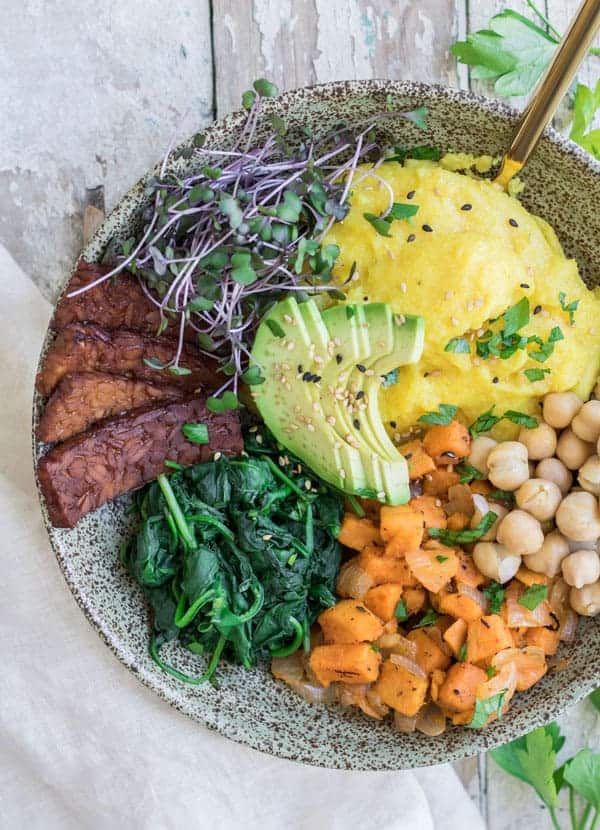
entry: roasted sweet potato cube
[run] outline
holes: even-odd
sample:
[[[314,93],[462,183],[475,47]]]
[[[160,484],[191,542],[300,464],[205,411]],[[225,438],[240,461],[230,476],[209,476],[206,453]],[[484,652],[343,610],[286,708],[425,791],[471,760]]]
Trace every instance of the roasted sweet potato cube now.
[[[375,585],[391,582],[399,582],[403,584],[409,574],[407,566],[403,556],[398,556],[388,555],[383,548],[373,545],[368,545],[360,553],[358,559],[358,564],[372,579]]]
[[[446,467],[440,467],[425,476],[423,483],[423,494],[438,497],[444,497],[447,495],[449,488],[459,483],[461,477],[453,470],[449,471]]]
[[[449,583],[452,578],[456,575],[458,567],[458,560],[453,549],[447,547],[435,545],[428,549],[424,548],[407,552],[405,557],[411,572],[421,585],[431,592],[436,593]]]
[[[370,611],[385,622],[395,619],[395,610],[402,595],[403,587],[401,583],[386,583],[370,589],[364,597],[364,603]]]
[[[475,564],[472,556],[459,548],[455,551],[458,559],[458,568],[456,576],[457,580],[471,587],[476,588],[483,584],[486,580]]]
[[[456,512],[448,517],[446,526],[448,530],[456,531],[460,531],[468,527],[470,523],[470,519],[467,514],[460,512]]]
[[[426,598],[426,593],[423,588],[405,587],[402,598],[406,606],[409,615],[415,614],[422,610],[425,604]]]
[[[322,629],[326,643],[334,643],[345,644],[365,642],[372,642],[380,636],[383,630],[382,622],[360,601],[353,599],[345,599],[340,601],[335,605],[328,608],[320,614],[318,621]]]
[[[359,551],[368,545],[382,541],[378,527],[372,519],[366,517],[360,518],[354,514],[350,513],[346,513],[342,522],[341,529],[338,538],[339,542],[349,548]]]
[[[430,696],[433,702],[437,702],[438,699],[439,689],[444,682],[446,675],[445,671],[438,670],[434,670],[432,673],[430,683]]]
[[[409,505],[399,505],[391,506],[385,505],[381,507],[380,520],[380,534],[385,543],[394,540],[398,552],[403,552],[419,547],[423,537],[424,529],[424,521],[422,512],[414,509]]]
[[[441,500],[433,496],[422,495],[411,499],[409,505],[412,509],[420,512],[423,516],[426,528],[434,528],[445,529],[447,525],[447,518],[442,506]]]
[[[551,629],[543,627],[531,628],[526,629],[525,640],[527,645],[540,647],[546,656],[551,656],[555,654],[558,648],[560,641],[560,634],[559,630],[553,631]]]
[[[484,611],[475,599],[460,591],[460,584],[457,580],[457,592],[451,592],[442,590],[439,595],[438,603],[440,612],[454,617],[463,619],[467,622],[478,619],[483,615]]]
[[[479,667],[466,662],[460,662],[452,665],[446,673],[446,677],[438,692],[438,703],[449,711],[459,713],[472,711],[475,704],[476,691],[480,684],[487,679],[486,672]]]
[[[449,464],[455,464],[468,455],[470,450],[470,437],[467,427],[454,419],[450,424],[432,426],[428,431],[423,440],[424,449],[433,459],[436,465]]]
[[[513,640],[509,630],[500,616],[496,614],[490,614],[468,623],[467,642],[467,658],[469,662],[476,663],[490,658],[500,651],[513,646]]]
[[[431,674],[435,669],[444,670],[449,666],[451,661],[449,656],[445,654],[436,642],[422,629],[416,629],[407,634],[407,639],[415,643],[417,647],[417,651],[416,662],[427,674]]]
[[[456,658],[459,654],[463,646],[466,641],[468,624],[462,619],[456,619],[446,630],[443,635],[443,639],[451,649]]]
[[[424,702],[428,687],[428,678],[415,674],[403,665],[399,665],[389,660],[385,660],[381,667],[379,678],[375,686],[375,691],[383,702],[395,710],[408,717],[416,715]]]
[[[523,584],[529,587],[535,584],[539,584],[548,585],[550,580],[545,574],[534,572],[522,565],[519,569],[516,575],[516,579]]]
[[[435,471],[436,466],[431,456],[427,454],[420,440],[414,440],[398,446],[398,450],[406,458],[410,480],[414,480],[422,477]]]
[[[350,684],[361,684],[374,682],[378,678],[381,656],[379,652],[373,649],[370,643],[359,644],[333,644],[321,645],[314,648],[310,655],[309,666],[320,684],[326,688],[333,682],[342,682]]]
[[[478,494],[482,495],[486,497],[492,493],[493,489],[491,484],[486,480],[473,480],[469,485],[470,490],[474,494]]]

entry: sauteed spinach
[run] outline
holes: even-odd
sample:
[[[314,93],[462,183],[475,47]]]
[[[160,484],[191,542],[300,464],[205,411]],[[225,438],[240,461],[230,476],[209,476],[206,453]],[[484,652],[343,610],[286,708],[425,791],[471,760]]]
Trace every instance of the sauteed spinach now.
[[[343,509],[343,497],[311,475],[296,459],[281,455],[276,446],[261,435],[249,433],[246,442],[247,454],[232,461],[224,457],[176,471],[169,478],[163,476],[137,494],[134,505],[139,517],[139,531],[121,547],[121,560],[142,588],[152,610],[154,631],[150,646],[151,656],[164,670],[183,681],[198,684],[211,678],[222,655],[249,668],[265,656],[290,654],[303,644],[308,649],[311,626],[322,609],[336,602],[332,593],[341,555],[337,538]],[[211,655],[207,668],[200,676],[192,677],[165,663],[158,654],[163,644],[176,639],[194,654]]]

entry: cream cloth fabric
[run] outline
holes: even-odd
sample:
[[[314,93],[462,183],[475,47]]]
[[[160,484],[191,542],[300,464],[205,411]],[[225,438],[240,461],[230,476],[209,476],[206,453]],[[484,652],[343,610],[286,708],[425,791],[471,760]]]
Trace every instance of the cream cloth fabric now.
[[[30,280],[0,246],[0,283],[2,294],[0,333],[2,424],[0,432],[0,537],[2,541],[0,628],[3,655],[0,673],[0,826],[9,830],[115,830],[163,830],[216,828],[220,830],[355,830],[482,829],[484,823],[449,765],[403,773],[366,773],[329,771],[272,758],[230,742],[181,715],[139,683],[105,648],[72,599],[49,547],[41,519],[32,475],[29,430],[34,367],[51,309]]]

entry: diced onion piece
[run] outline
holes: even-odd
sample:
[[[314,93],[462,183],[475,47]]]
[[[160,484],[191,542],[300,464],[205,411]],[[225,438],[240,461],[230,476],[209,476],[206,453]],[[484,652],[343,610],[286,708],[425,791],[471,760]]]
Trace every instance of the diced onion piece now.
[[[389,660],[395,664],[404,668],[408,671],[416,676],[426,679],[428,674],[413,660],[400,654],[391,654]]]
[[[458,484],[450,487],[448,491],[448,501],[444,508],[448,516],[452,515],[459,512],[465,514],[470,518],[474,515],[475,509],[472,492],[468,486],[464,484]]]
[[[369,589],[374,586],[374,581],[371,576],[364,571],[358,564],[356,556],[342,566],[338,575],[336,588],[339,595],[343,597],[358,599],[362,599]]]
[[[338,691],[334,683],[327,689],[305,678],[304,673],[302,652],[298,651],[286,657],[273,658],[271,664],[271,670],[274,676],[289,685],[291,689],[309,703],[327,705],[335,702],[338,698]]]
[[[506,591],[506,622],[509,628],[532,627],[556,627],[556,620],[552,615],[550,606],[547,600],[542,601],[532,612],[518,602],[519,599],[526,589],[517,582],[511,582]]]
[[[453,653],[451,649],[444,639],[441,630],[436,626],[429,626],[424,629],[429,637],[433,640],[443,653],[447,656],[452,656]]]
[[[558,618],[562,618],[566,610],[570,608],[569,603],[569,596],[570,588],[562,577],[557,577],[553,582],[548,595],[548,602],[551,609]]]
[[[417,713],[415,726],[418,731],[430,737],[436,737],[442,734],[446,728],[446,717],[435,703],[427,703]]]
[[[397,711],[394,711],[394,726],[396,730],[402,733],[410,733],[415,732],[417,716],[409,717],[401,714]]]
[[[482,700],[487,699],[497,694],[505,693],[503,700],[503,713],[507,712],[508,704],[514,695],[517,685],[517,669],[514,661],[507,661],[493,677],[479,684],[476,690],[476,698]],[[497,717],[494,713],[487,721],[488,724]]]
[[[302,655],[302,651],[297,651],[290,655],[285,657],[273,657],[271,664],[271,672],[277,678],[289,684],[303,680],[304,676],[304,671]]]
[[[385,717],[389,713],[390,709],[381,699],[371,686],[366,693],[366,699],[374,711],[378,713],[380,717]]]
[[[535,684],[548,671],[544,651],[536,646],[527,646],[522,648],[507,648],[497,653],[492,660],[492,665],[498,669],[510,662],[515,664],[517,671],[517,691],[525,691]]]
[[[561,641],[569,643],[573,642],[575,638],[579,621],[579,617],[576,612],[569,608],[566,609],[562,618],[559,630],[559,637]]]
[[[412,660],[416,660],[417,652],[417,644],[398,633],[393,634],[384,634],[379,637],[377,644],[384,656],[391,654],[402,655]]]
[[[476,588],[465,583],[457,581],[457,585],[458,593],[468,597],[480,606],[484,614],[487,614],[489,609],[489,602],[485,595]]]
[[[370,684],[350,685],[352,684],[338,683],[338,688],[339,702],[344,706],[355,706],[361,709],[366,715],[375,719],[380,720],[386,715],[389,710],[379,699],[379,706],[373,705],[368,695]]]

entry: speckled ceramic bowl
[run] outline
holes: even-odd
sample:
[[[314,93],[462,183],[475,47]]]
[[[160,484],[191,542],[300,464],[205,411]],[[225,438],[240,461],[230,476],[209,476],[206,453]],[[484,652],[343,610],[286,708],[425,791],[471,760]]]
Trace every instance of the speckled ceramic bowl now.
[[[454,727],[436,739],[419,734],[399,735],[390,726],[340,708],[327,709],[310,706],[272,678],[264,667],[249,671],[230,665],[220,665],[218,690],[208,684],[201,687],[187,686],[164,674],[148,656],[148,614],[139,591],[118,564],[119,542],[128,531],[127,497],[84,518],[73,531],[57,530],[47,524],[51,543],[68,584],[85,615],[117,657],[167,701],[191,717],[230,738],[269,754],[325,767],[380,770],[406,768],[458,759],[505,742],[551,719],[600,684],[600,618],[582,623],[576,643],[563,650],[570,661],[562,672],[549,674],[529,692],[515,696],[507,718],[482,732]],[[401,82],[367,81],[336,83],[298,90],[266,102],[265,111],[280,113],[293,125],[309,124],[330,125],[343,118],[358,122],[384,110],[386,94],[395,94],[399,106],[408,109],[424,104],[431,110],[426,133],[403,120],[386,124],[385,131],[399,143],[433,145],[478,153],[500,154],[507,146],[518,114],[502,104],[450,89]],[[567,252],[577,258],[588,285],[600,284],[600,166],[575,145],[549,129],[522,177],[528,183],[523,200],[527,207],[553,224]],[[144,178],[121,201],[84,250],[83,256],[90,261],[100,260],[111,239],[129,237],[144,196]],[[227,146],[241,126],[244,114],[235,113],[206,129],[207,146]],[[185,670],[196,673],[198,659],[181,649],[170,656]],[[37,396],[34,402],[34,424],[42,403]],[[179,159],[180,169],[188,169],[192,162]]]

